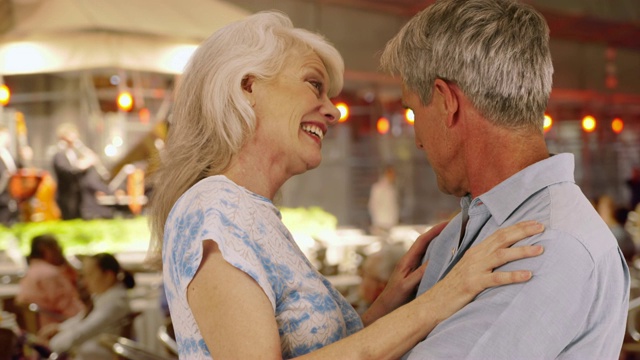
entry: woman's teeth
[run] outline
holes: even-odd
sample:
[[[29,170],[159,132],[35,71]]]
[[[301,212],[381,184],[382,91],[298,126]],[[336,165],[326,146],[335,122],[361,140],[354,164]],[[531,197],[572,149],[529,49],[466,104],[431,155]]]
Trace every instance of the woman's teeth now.
[[[302,126],[302,130],[306,132],[316,136],[321,140],[323,139],[324,135],[322,130],[317,126],[310,124],[303,124]]]

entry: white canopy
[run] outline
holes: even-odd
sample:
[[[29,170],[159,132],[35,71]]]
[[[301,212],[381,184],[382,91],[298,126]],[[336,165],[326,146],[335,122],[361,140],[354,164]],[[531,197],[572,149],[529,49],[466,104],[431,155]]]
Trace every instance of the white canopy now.
[[[42,0],[35,10],[26,15],[5,35],[0,40],[0,75],[10,75],[57,72],[103,68],[120,68],[174,74],[180,73],[189,57],[198,44],[221,26],[248,16],[249,12],[219,0]]]

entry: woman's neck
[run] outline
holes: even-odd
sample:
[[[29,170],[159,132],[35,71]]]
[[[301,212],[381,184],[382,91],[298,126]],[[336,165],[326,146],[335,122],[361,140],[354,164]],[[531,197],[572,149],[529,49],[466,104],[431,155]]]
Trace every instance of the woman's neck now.
[[[245,148],[233,158],[229,166],[223,173],[227,178],[250,191],[267,198],[273,200],[276,194],[284,183],[291,177],[283,167],[284,165],[278,159],[270,158],[268,154],[264,152],[252,151],[249,144],[249,148]]]

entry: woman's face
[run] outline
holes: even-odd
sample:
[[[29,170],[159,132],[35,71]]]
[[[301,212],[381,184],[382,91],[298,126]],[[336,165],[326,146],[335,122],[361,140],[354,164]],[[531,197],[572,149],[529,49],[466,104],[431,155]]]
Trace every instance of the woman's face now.
[[[325,66],[319,57],[313,52],[292,51],[292,56],[288,57],[283,69],[275,78],[268,80],[255,80],[244,88],[253,104],[258,121],[254,140],[271,167],[277,167],[290,175],[298,174],[317,167],[321,161],[322,140],[326,133],[329,125],[337,121],[340,114],[328,97],[329,79]]]
[[[83,261],[83,278],[86,284],[87,288],[91,294],[100,294],[110,288],[115,280],[115,275],[111,272],[105,272],[99,267],[96,260],[92,258],[85,258]]]

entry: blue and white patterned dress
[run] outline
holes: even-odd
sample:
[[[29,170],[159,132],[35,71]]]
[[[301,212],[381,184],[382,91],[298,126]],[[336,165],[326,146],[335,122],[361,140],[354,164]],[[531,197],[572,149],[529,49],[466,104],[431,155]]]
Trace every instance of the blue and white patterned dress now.
[[[362,322],[353,308],[311,264],[294,241],[292,236],[282,222],[280,213],[270,200],[249,191],[221,175],[217,175],[202,180],[189,189],[175,204],[166,222],[163,251],[163,277],[172,320],[176,334],[180,359],[212,359],[209,351],[200,333],[186,298],[187,287],[193,278],[202,260],[202,241],[210,239],[215,240],[226,261],[251,276],[261,287],[271,302],[279,329],[283,358],[291,358],[305,354],[339,340],[362,329]]]

